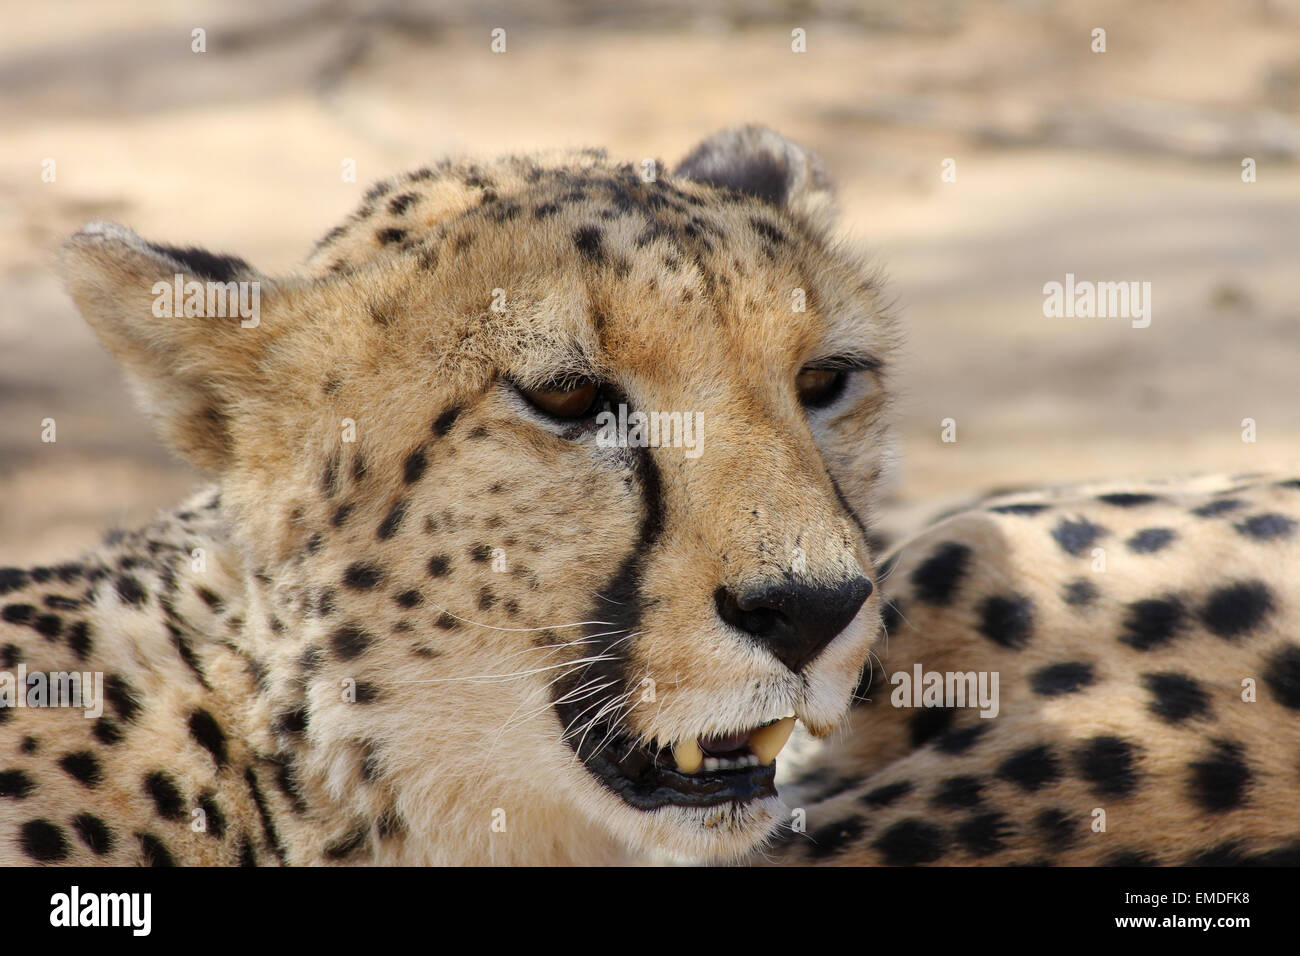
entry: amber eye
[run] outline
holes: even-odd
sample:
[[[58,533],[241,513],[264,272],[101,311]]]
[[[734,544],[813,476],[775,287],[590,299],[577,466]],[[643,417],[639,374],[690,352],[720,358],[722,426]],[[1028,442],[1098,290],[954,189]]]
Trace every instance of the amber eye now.
[[[600,385],[594,382],[581,382],[566,387],[533,389],[520,388],[520,393],[531,403],[546,414],[559,419],[576,419],[585,417],[593,412],[600,394]]]
[[[842,392],[847,380],[847,374],[845,370],[829,369],[805,368],[796,376],[796,386],[800,402],[806,407],[819,408],[831,404]]]

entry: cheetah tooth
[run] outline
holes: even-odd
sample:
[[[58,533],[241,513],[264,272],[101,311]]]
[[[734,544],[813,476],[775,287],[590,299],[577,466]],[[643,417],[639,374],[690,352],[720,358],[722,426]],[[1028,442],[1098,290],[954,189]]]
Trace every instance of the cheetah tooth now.
[[[795,717],[785,717],[754,732],[749,738],[748,745],[751,752],[758,757],[758,762],[765,766],[772,764],[791,736],[795,723]]]
[[[703,753],[698,743],[694,738],[676,744],[672,749],[677,771],[689,774],[697,772],[703,764]]]

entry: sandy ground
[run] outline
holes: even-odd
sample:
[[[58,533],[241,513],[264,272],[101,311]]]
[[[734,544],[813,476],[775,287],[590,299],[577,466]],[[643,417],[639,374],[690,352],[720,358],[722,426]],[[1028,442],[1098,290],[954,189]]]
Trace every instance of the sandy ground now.
[[[53,560],[92,543],[102,529],[139,522],[198,480],[160,448],[130,403],[116,371],[62,293],[49,265],[60,241],[89,218],[114,218],[153,238],[237,252],[270,272],[293,268],[318,236],[352,208],[370,180],[447,153],[517,151],[551,145],[605,145],[618,155],[675,160],[711,130],[738,122],[763,121],[821,152],[841,186],[845,232],[870,247],[887,273],[910,339],[903,365],[901,500],[915,501],[1008,484],[1217,469],[1248,471],[1300,463],[1300,3],[1122,2],[638,4],[600,11],[585,3],[256,3],[96,4],[49,0],[7,11],[0,59],[0,564]],[[1139,330],[1123,319],[1045,318],[1042,285],[1071,274],[1088,279],[1151,282],[1152,324]],[[489,52],[491,28],[506,29],[507,53]],[[1107,53],[1090,52],[1092,28],[1107,30]],[[957,420],[957,443],[940,442],[942,419]],[[1242,157],[1257,161],[1257,182],[1242,183]],[[791,52],[792,29],[807,31],[807,53]],[[207,53],[190,51],[194,28],[206,29]],[[357,161],[358,183],[341,182],[343,160]],[[1256,420],[1257,442],[1242,442],[1241,419]],[[57,442],[40,441],[45,418],[57,420]],[[955,160],[956,182],[941,181],[943,160]],[[41,180],[45,160],[55,161],[55,181]]]

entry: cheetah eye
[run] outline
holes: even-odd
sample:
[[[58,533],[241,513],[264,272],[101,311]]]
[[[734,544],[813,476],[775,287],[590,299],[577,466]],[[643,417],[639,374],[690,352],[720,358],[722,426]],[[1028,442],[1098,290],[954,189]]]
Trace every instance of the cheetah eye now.
[[[848,372],[842,369],[813,368],[809,367],[800,371],[795,380],[799,400],[807,408],[821,408],[832,404],[842,393],[847,382]]]
[[[581,419],[593,414],[601,397],[601,386],[595,382],[588,381],[562,385],[558,387],[531,389],[520,387],[519,392],[533,405],[541,411],[554,418],[566,420]]]

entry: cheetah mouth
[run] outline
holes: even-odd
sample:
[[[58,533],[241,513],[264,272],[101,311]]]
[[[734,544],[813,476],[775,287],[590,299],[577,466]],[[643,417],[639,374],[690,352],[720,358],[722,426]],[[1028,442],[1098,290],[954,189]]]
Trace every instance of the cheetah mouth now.
[[[793,731],[795,717],[787,716],[740,732],[723,735],[704,735],[668,746],[646,746],[626,737],[616,738],[591,752],[577,751],[585,766],[601,783],[628,804],[640,810],[653,810],[668,806],[699,807],[747,803],[776,795],[775,782],[776,758]]]

